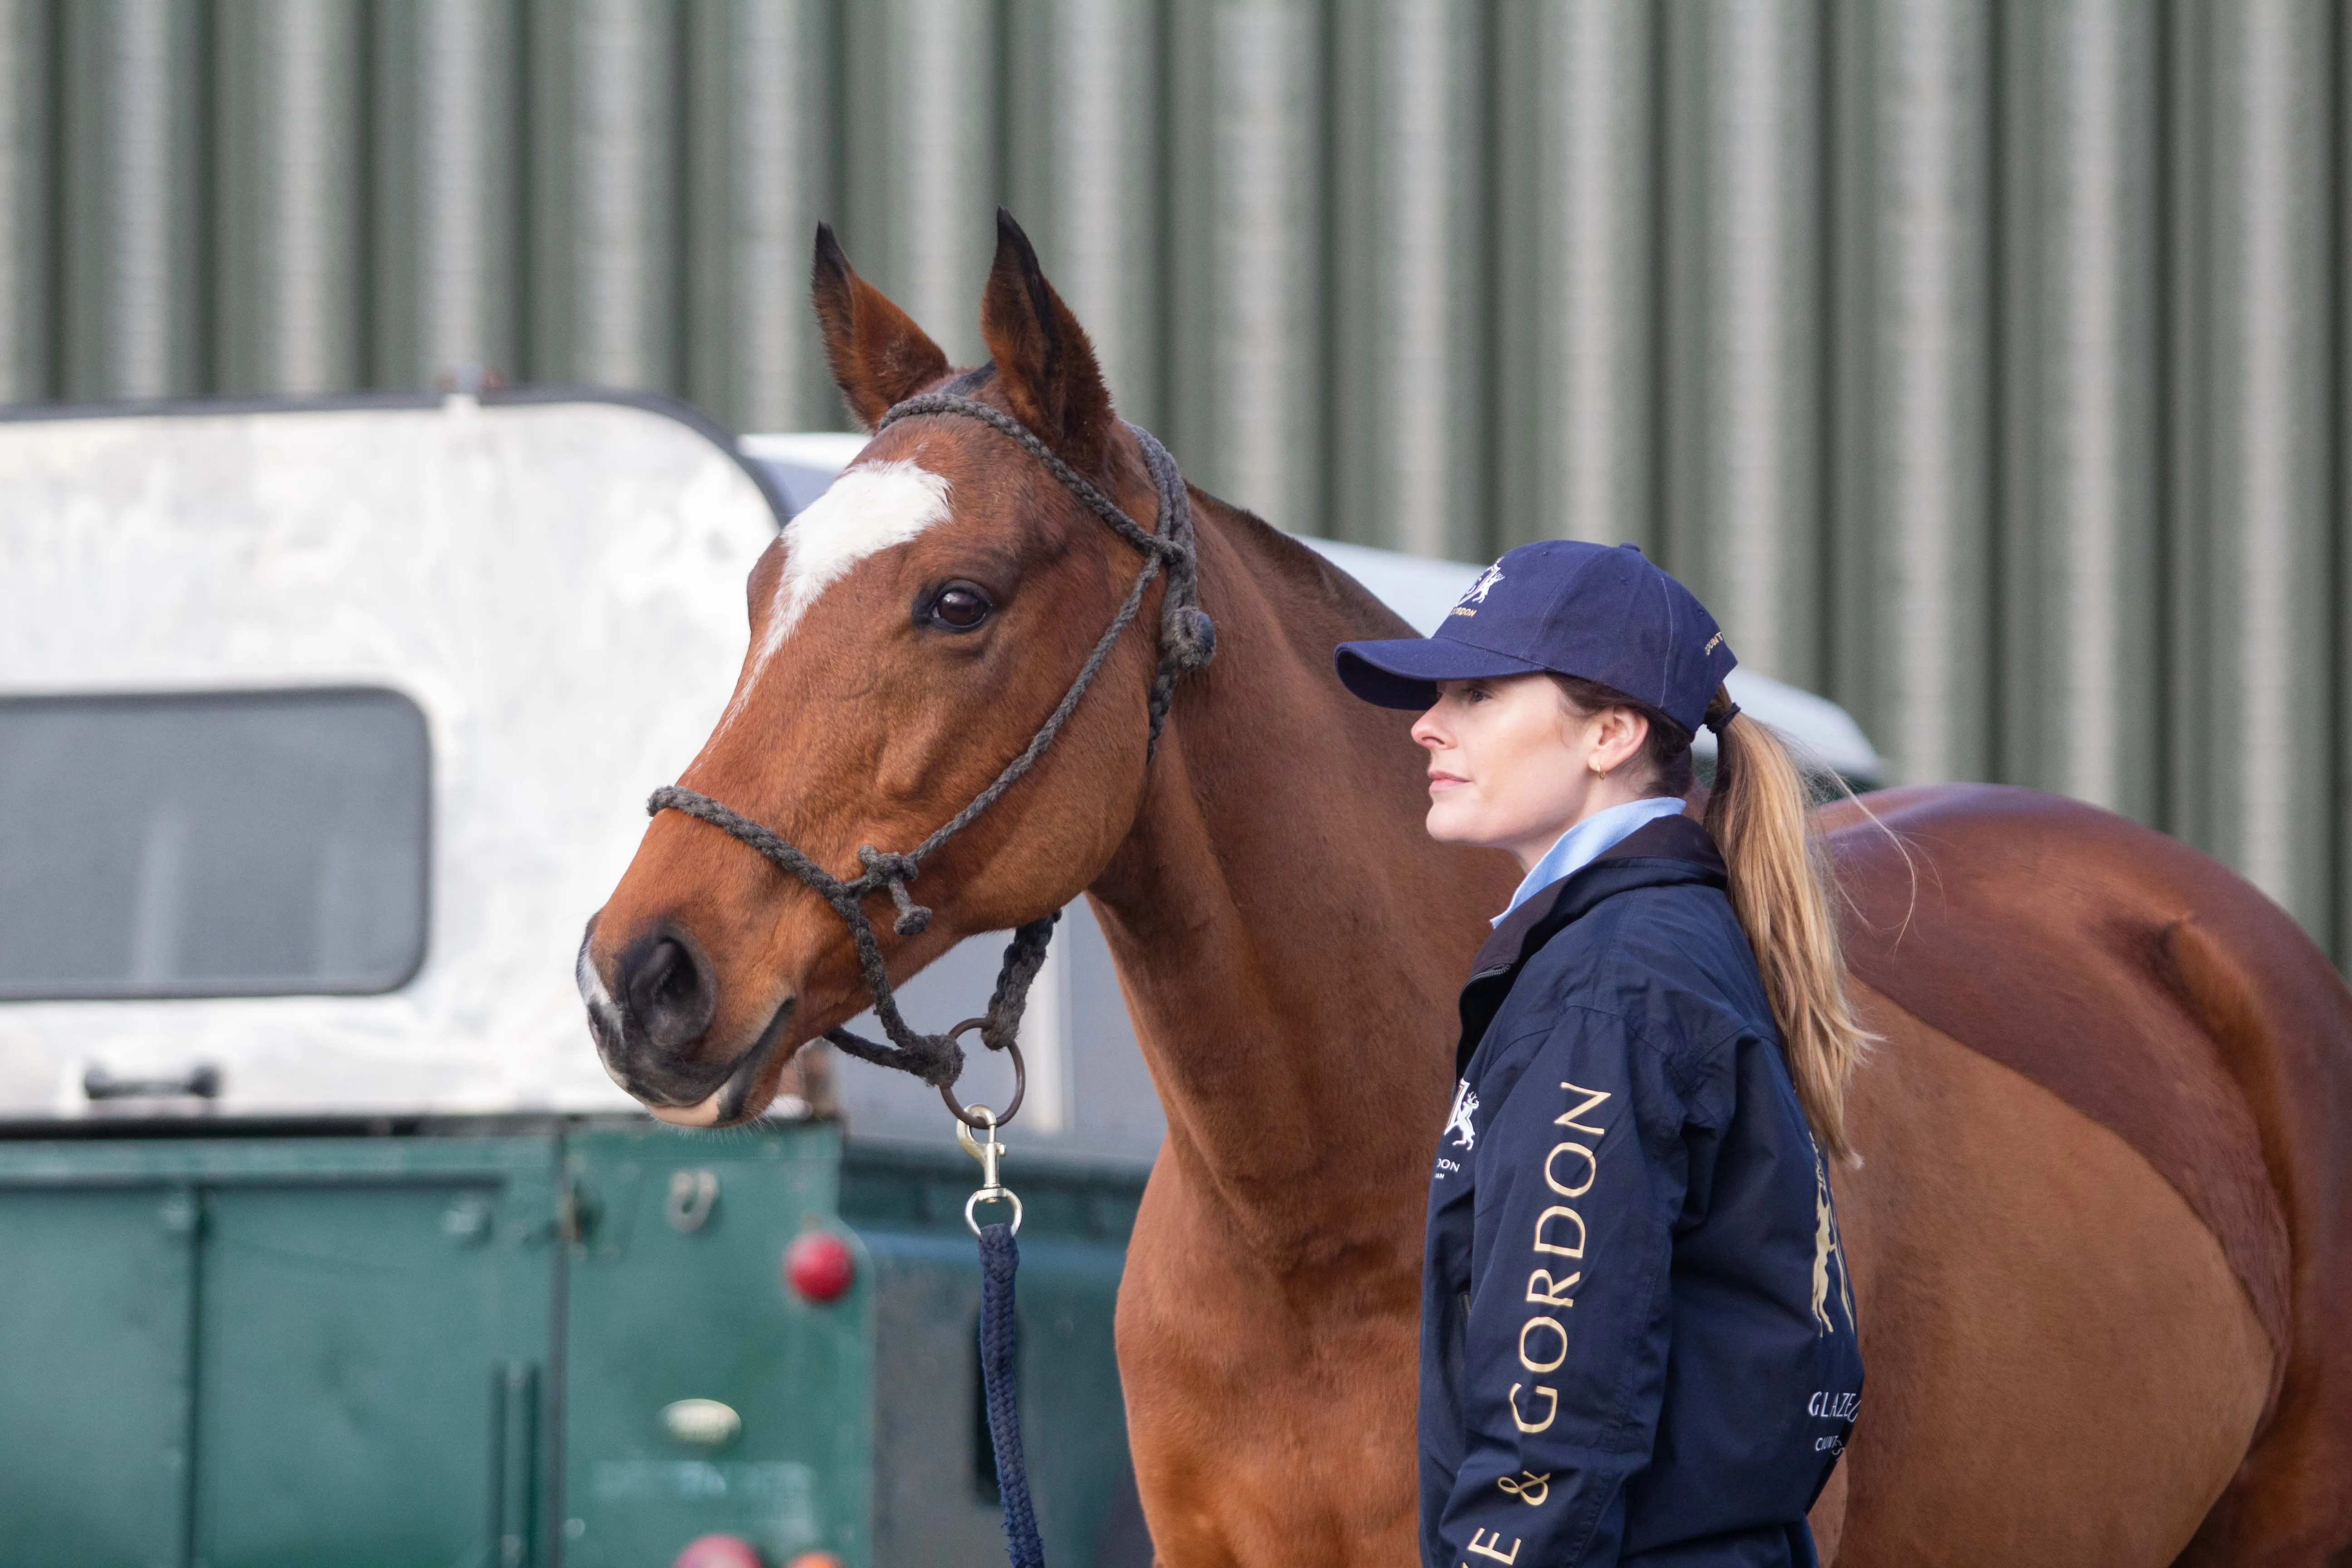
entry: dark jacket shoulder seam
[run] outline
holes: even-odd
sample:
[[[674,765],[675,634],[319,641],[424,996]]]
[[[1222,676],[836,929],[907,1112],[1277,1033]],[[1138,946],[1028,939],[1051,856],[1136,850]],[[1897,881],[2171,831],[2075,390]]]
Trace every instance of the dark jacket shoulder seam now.
[[[1591,928],[1593,941],[1602,945],[1603,964],[1594,966],[1596,973],[1575,977],[1570,983],[1570,994],[1537,1005],[1538,1012],[1548,1015],[1539,1021],[1506,1037],[1497,1047],[1497,1055],[1507,1052],[1531,1039],[1548,1036],[1557,1030],[1562,1014],[1570,1010],[1612,1020],[1665,1066],[1675,1089],[1687,1106],[1692,1100],[1699,1066],[1746,1030],[1746,1024],[1736,1019],[1711,1037],[1694,1042],[1687,1064],[1678,1062],[1676,1053],[1653,1040],[1648,1034],[1619,1012],[1575,998],[1574,993],[1597,988],[1601,970],[1612,961],[1605,946],[1632,906],[1626,906],[1605,916],[1606,924]],[[1556,941],[1598,916],[1619,896],[1612,894],[1559,931],[1528,959],[1510,982],[1513,994],[1528,977],[1527,972]],[[1637,892],[1646,889],[1635,887],[1622,892]],[[1675,886],[1711,886],[1704,883]]]

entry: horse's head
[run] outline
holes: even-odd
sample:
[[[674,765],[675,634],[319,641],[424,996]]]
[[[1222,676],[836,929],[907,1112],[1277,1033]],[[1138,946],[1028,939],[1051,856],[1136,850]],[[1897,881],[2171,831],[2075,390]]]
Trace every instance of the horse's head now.
[[[908,850],[971,802],[1033,738],[1132,586],[1141,559],[1016,441],[974,419],[919,415],[891,424],[761,555],[748,578],[749,650],[725,713],[679,783],[781,834],[823,868],[845,880],[859,874],[858,847]],[[764,1108],[792,1051],[867,1005],[848,931],[821,898],[725,832],[678,811],[656,816],[620,884],[589,925],[577,974],[606,1069],[659,1116],[692,1125],[739,1121]],[[990,365],[959,375],[913,321],[851,269],[829,229],[818,233],[812,289],[832,371],[853,413],[867,429],[907,397],[948,385],[1010,414],[1149,529],[1156,513],[1151,482],[1134,438],[1118,421],[1084,331],[1044,279],[1025,236],[1001,217],[998,250],[981,306]],[[1033,921],[1068,901],[1093,879],[1133,823],[1146,771],[1146,700],[1157,659],[1157,588],[1045,758],[987,812],[924,863],[914,894],[933,914],[919,935],[894,935],[887,896],[868,903],[892,978],[903,980],[965,936]]]

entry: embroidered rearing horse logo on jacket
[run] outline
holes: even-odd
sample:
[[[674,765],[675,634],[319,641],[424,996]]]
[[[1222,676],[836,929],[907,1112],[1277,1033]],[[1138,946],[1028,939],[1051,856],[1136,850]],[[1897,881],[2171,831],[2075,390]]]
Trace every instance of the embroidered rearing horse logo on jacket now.
[[[1457,1081],[1457,1090],[1443,1136],[1451,1136],[1461,1150],[1469,1151],[1475,1147],[1475,1130],[1473,1119],[1479,1106],[1478,1097],[1470,1090],[1467,1080]]]

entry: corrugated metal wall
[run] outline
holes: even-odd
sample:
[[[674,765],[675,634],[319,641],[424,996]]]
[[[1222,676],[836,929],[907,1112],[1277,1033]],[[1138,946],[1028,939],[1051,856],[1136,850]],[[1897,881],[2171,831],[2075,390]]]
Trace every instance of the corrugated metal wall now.
[[[968,360],[997,203],[1012,204],[1097,340],[1124,409],[1161,430],[1199,480],[1290,527],[1466,558],[1548,533],[1643,542],[1710,600],[1750,665],[1837,695],[1910,778],[2011,778],[2111,805],[2221,853],[2345,952],[2352,941],[2345,341],[2347,26],[2340,0],[0,0],[0,399],[24,401],[421,385],[463,368],[678,392],[745,428],[835,424],[803,302],[808,233],[831,216],[857,263]]]

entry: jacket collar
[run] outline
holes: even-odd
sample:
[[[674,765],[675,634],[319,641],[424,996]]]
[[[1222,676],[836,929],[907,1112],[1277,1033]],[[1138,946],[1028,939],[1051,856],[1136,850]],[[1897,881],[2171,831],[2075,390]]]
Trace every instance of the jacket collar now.
[[[1457,1075],[1463,1072],[1522,966],[1556,934],[1610,896],[1636,888],[1696,883],[1721,888],[1728,886],[1725,862],[1702,824],[1685,815],[1647,823],[1582,868],[1526,900],[1503,921],[1478,951],[1460,1000],[1463,1031],[1457,1052]]]

